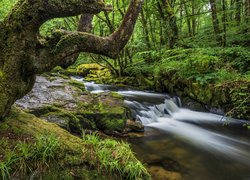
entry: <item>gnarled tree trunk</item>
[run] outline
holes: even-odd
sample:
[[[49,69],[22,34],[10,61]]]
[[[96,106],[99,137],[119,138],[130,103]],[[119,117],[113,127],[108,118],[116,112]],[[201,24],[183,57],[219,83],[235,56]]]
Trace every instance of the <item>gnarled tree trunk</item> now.
[[[38,39],[37,35],[39,31],[39,27],[45,22],[50,19],[60,17],[64,17],[78,15],[84,13],[96,14],[107,9],[104,3],[100,0],[53,0],[49,1],[41,0],[19,0],[10,13],[0,24],[0,112],[0,118],[6,117],[12,105],[17,99],[21,98],[31,90],[35,82],[36,74],[42,73],[50,70],[58,65],[67,66],[75,62],[70,62],[66,61],[68,57],[80,52],[87,52],[99,54],[114,58],[118,55],[119,51],[125,46],[133,31],[135,23],[141,8],[143,0],[132,0],[120,28],[108,37],[99,37],[92,34],[81,32],[70,32],[59,30],[55,31],[51,37],[45,37],[42,39]]]

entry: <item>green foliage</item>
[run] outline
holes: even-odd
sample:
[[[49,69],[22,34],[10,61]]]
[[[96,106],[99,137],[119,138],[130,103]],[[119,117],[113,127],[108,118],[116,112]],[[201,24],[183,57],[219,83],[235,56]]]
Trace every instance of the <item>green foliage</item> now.
[[[14,173],[23,176],[27,175],[38,169],[40,169],[44,167],[49,165],[48,163],[54,160],[57,156],[58,151],[60,146],[60,141],[52,134],[47,134],[49,135],[44,135],[37,137],[33,144],[23,141],[19,141],[13,149],[13,151],[7,151],[5,154],[4,158],[0,163],[0,170],[2,177],[3,180],[11,178],[11,174]]]
[[[230,47],[228,48],[218,48],[214,49],[217,51],[211,52],[214,54],[222,58],[224,63],[230,63],[232,66],[234,68],[240,72],[245,73],[248,69],[249,71],[250,57],[250,52],[249,54],[250,49],[249,48],[239,47]]]
[[[83,135],[83,138],[85,146],[84,153],[84,157],[90,160],[92,166],[96,167],[101,171],[112,173],[119,173],[123,177],[127,179],[150,179],[150,176],[145,168],[142,163],[137,160],[134,154],[131,150],[129,144],[123,142],[119,142],[111,139],[102,139],[96,134],[92,134],[90,135]]]
[[[202,84],[211,83],[216,83],[225,81],[230,80],[236,80],[242,77],[244,72],[242,69],[246,68],[247,60],[249,55],[244,48],[215,48],[203,49],[199,48],[197,49],[176,49],[172,51],[167,51],[162,60],[158,63],[159,69],[157,72],[163,74],[169,72],[174,72],[176,77],[189,79],[194,80]],[[233,61],[231,58],[237,59],[237,61]],[[234,64],[240,64],[243,66],[237,66]],[[240,53],[244,51],[246,53]],[[234,56],[232,57],[232,53]],[[245,68],[239,68],[244,67]]]
[[[13,6],[14,6],[15,2],[17,2],[17,0],[0,0],[0,21],[4,19],[4,18],[10,11]]]
[[[227,113],[228,116],[233,116],[241,119],[243,118],[250,119],[250,113],[249,106],[250,98],[249,89],[250,87],[249,82],[242,83],[241,82],[239,87],[239,82],[233,82],[235,83],[234,87],[230,87],[230,89],[229,93],[231,97],[231,100],[234,106],[234,108],[233,108],[228,112]],[[230,86],[233,86],[231,83]]]
[[[78,16],[74,17],[58,18],[56,18],[52,19],[44,23],[40,28],[40,34],[44,36],[50,36],[55,29],[56,29],[72,30],[73,31],[77,29],[78,22],[79,20]]]
[[[10,177],[12,168],[11,170],[11,166],[15,163],[16,159],[15,154],[11,153],[13,152],[8,151],[5,156],[5,160],[1,161],[0,162],[0,167],[1,177],[3,180],[11,178]]]
[[[146,63],[150,63],[159,61],[161,58],[161,54],[162,56],[161,52],[155,50],[152,50],[148,51],[143,51],[138,53],[136,58],[140,58],[144,60]]]
[[[132,65],[134,66],[131,66],[127,67],[125,71],[128,76],[135,76],[139,75],[139,76],[143,75],[145,76],[149,76],[154,74],[154,66],[153,64],[149,64],[145,62],[139,62],[135,64]]]
[[[50,135],[43,136],[45,135],[37,137],[36,141],[34,145],[33,157],[33,161],[37,164],[41,163],[43,165],[48,165],[47,162],[49,162],[55,159],[55,158],[60,146],[60,141],[52,134],[48,134]]]

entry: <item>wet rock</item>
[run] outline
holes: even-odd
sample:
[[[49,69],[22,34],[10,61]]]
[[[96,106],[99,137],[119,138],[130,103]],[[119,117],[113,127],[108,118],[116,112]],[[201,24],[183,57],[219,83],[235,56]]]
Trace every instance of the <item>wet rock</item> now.
[[[126,115],[128,110],[124,106],[122,98],[116,97],[112,93],[92,94],[85,91],[84,85],[78,82],[75,82],[69,79],[65,79],[58,77],[51,79],[47,77],[38,76],[34,87],[30,93],[23,98],[17,101],[16,105],[27,112],[31,113],[48,121],[55,123],[68,130],[75,133],[81,133],[82,129],[101,130],[109,134],[120,132],[118,133],[122,133],[126,126]]]
[[[152,177],[152,179],[157,180],[181,180],[182,178],[181,174],[177,172],[174,172],[168,171],[163,168],[159,166],[152,166],[148,168],[148,170]]]
[[[126,123],[127,129],[127,131],[130,132],[144,132],[144,126],[140,123],[142,122],[139,122],[131,120],[127,120],[127,125]]]

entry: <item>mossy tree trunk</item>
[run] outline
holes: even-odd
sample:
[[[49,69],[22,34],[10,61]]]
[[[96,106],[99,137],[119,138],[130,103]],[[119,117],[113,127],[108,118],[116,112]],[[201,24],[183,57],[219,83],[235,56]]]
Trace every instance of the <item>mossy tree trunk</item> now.
[[[78,23],[77,31],[79,32],[83,32],[90,33],[92,29],[92,22],[94,15],[94,14],[87,13],[80,15],[80,19]],[[64,61],[64,65],[63,63],[62,67],[66,68],[67,66],[72,64],[76,61],[80,54],[81,53],[76,53],[72,55],[65,58]]]
[[[132,0],[125,16],[119,28],[114,33],[107,37],[101,37],[91,34],[77,31],[71,32],[61,30],[57,30],[49,37],[38,38],[39,30],[40,26],[49,19],[61,17],[74,16],[84,13],[95,14],[108,9],[101,0],[53,0],[49,1],[41,0],[19,0],[6,18],[0,24],[0,112],[0,118],[6,117],[12,105],[17,99],[21,98],[31,90],[35,82],[36,75],[50,70],[58,65],[68,66],[75,62],[68,62],[66,58],[80,52],[86,52],[104,55],[112,58],[116,58],[121,49],[125,46],[133,31],[135,23],[141,8],[143,0]]]

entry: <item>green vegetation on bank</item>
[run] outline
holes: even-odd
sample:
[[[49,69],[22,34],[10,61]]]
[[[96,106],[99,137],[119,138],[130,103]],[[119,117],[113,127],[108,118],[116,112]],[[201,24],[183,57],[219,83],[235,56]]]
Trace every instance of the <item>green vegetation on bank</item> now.
[[[86,149],[83,150],[84,156],[88,159],[92,166],[105,172],[114,173],[119,173],[123,177],[127,177],[127,179],[144,179],[142,180],[150,179],[150,176],[145,168],[142,163],[135,158],[134,153],[130,149],[129,144],[123,142],[119,142],[111,139],[101,139],[96,133],[91,135],[84,135],[83,137]]]
[[[109,139],[100,138],[96,134],[90,135],[84,135],[82,139],[77,137],[62,129],[56,125],[45,121],[16,109],[13,109],[10,116],[0,123],[0,161],[0,170],[2,179],[41,177],[52,178],[64,178],[73,179],[76,177],[86,179],[96,179],[96,177],[100,178],[109,179],[113,177],[120,179],[124,178],[129,179],[150,179],[150,176],[145,168],[135,157],[128,144]]]
[[[8,140],[1,139],[0,141],[2,150],[0,152],[4,154],[0,163],[0,171],[3,179],[10,179],[13,174],[17,174],[21,176],[21,177],[34,172],[36,170],[41,170],[47,168],[50,163],[56,160],[60,144],[59,140],[52,134],[45,134],[39,136],[34,139],[28,139],[28,137],[23,140],[17,140],[15,147],[10,147],[14,144],[9,144]]]
[[[144,81],[136,82],[144,88],[152,88],[161,91],[165,91],[176,94],[183,97],[187,96],[202,103],[211,107],[223,108],[227,114],[234,117],[241,118],[250,119],[249,105],[250,99],[249,91],[250,87],[250,73],[249,69],[250,57],[249,48],[237,47],[231,47],[229,48],[202,48],[180,49],[169,50],[160,52],[157,56],[160,57],[156,62],[155,57],[151,58],[151,52],[148,52],[143,58],[150,59],[149,63],[143,61],[130,67],[126,71],[128,75],[138,77],[135,79],[144,79]]]

